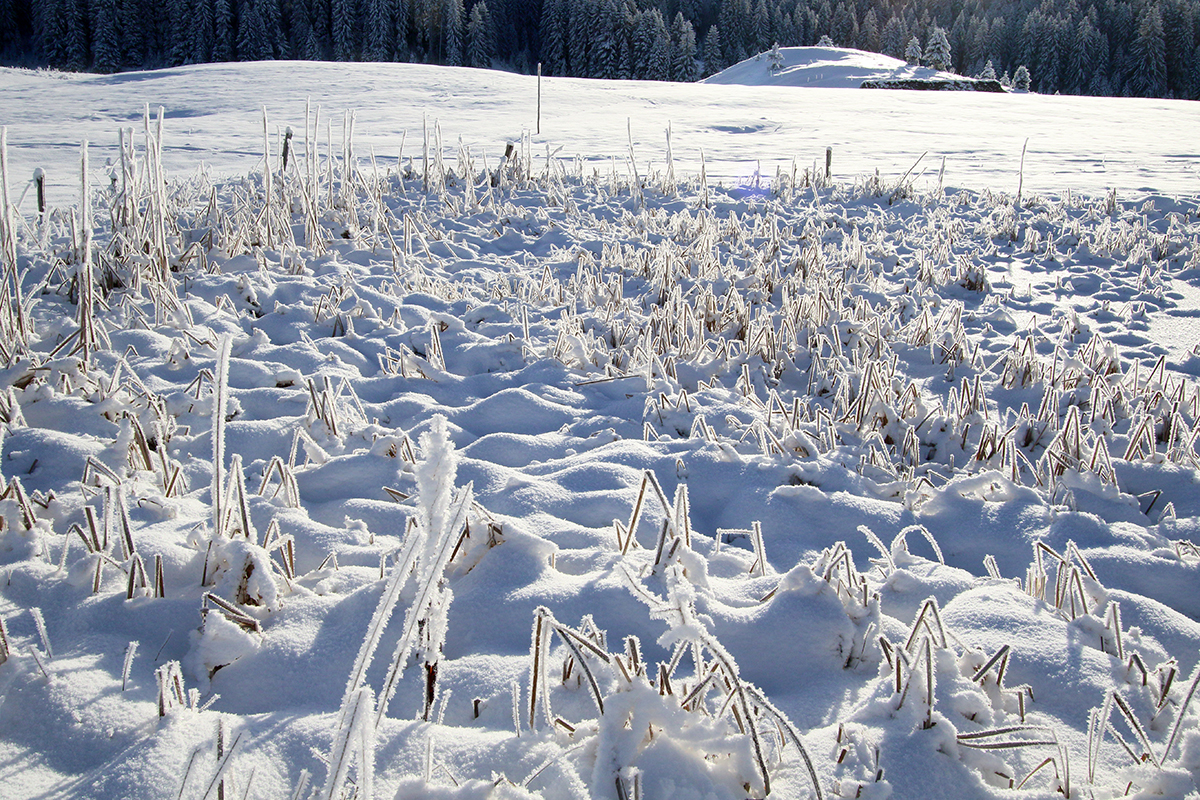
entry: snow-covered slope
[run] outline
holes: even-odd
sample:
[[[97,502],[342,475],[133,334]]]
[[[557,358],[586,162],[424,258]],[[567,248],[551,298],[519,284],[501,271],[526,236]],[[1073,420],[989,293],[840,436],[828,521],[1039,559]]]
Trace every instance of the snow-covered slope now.
[[[962,76],[925,67],[909,65],[905,61],[880,54],[845,48],[817,47],[780,47],[781,65],[780,69],[772,69],[770,53],[763,53],[747,59],[705,79],[704,83],[722,85],[778,86],[858,89],[865,80],[883,80],[962,81]]]
[[[709,178],[729,184],[772,177],[824,161],[826,147],[833,147],[833,174],[847,180],[876,172],[894,181],[927,152],[916,172],[930,180],[946,158],[945,186],[1016,191],[1025,140],[1024,188],[1036,192],[1189,193],[1200,183],[1200,153],[1183,146],[1200,126],[1200,107],[1187,101],[923,92],[871,92],[841,89],[779,91],[777,87],[544,79],[539,135],[535,78],[498,72],[404,64],[269,63],[207,65],[109,76],[55,74],[0,69],[0,123],[10,127],[10,181],[18,194],[35,168],[46,168],[52,204],[67,204],[77,199],[75,163],[79,141],[90,140],[96,168],[117,157],[117,129],[128,126],[140,131],[142,107],[165,108],[164,164],[172,174],[185,174],[202,165],[220,175],[254,170],[262,148],[262,112],[267,107],[273,137],[286,124],[300,130],[306,102],[321,107],[322,143],[330,123],[336,148],[344,112],[356,111],[356,142],[360,156],[374,151],[383,164],[421,152],[424,125],[432,142],[439,128],[445,157],[454,159],[459,142],[494,165],[508,142],[529,134],[537,153],[605,172],[628,157],[630,136],[639,166],[664,163],[668,125],[676,168],[698,174],[702,155]]]

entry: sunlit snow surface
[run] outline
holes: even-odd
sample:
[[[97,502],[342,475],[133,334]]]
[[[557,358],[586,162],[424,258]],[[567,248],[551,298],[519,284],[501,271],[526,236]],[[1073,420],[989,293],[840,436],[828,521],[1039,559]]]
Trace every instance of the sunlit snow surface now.
[[[880,54],[844,48],[824,47],[789,47],[779,49],[778,65],[773,64],[771,55],[766,53],[747,59],[705,79],[706,84],[858,89],[865,80],[886,80],[913,79],[929,81],[962,79],[962,76],[917,65],[909,65],[903,60]]]
[[[716,798],[762,797],[802,798],[813,794],[797,732],[825,797],[1005,798],[1038,764],[1019,796],[1048,797],[1070,797],[1195,796],[1200,784],[1200,695],[1186,705],[1200,659],[1200,395],[1200,234],[1194,103],[1005,95],[543,80],[542,134],[536,134],[536,80],[498,73],[398,65],[245,64],[99,77],[0,72],[0,123],[8,126],[10,195],[22,199],[17,246],[28,343],[6,328],[0,386],[0,611],[9,659],[0,665],[0,797],[211,798],[297,797]],[[78,142],[91,140],[98,349],[85,364],[70,338],[79,330]],[[164,193],[152,201],[145,156],[144,106],[163,107]],[[406,631],[414,645],[385,714],[372,713]],[[49,173],[51,214],[39,222],[27,178],[37,166]],[[426,658],[444,638],[430,722],[422,719]],[[306,150],[305,99],[321,107],[318,159]],[[136,162],[122,178],[116,130],[130,127]],[[272,170],[270,203],[263,188],[264,104]],[[294,129],[291,165],[280,171],[284,127]],[[824,182],[825,147],[833,147],[833,181]],[[507,140],[515,157],[496,175]]]
[[[627,159],[631,133],[638,164],[663,164],[668,126],[677,168],[698,173],[702,152],[710,177],[728,183],[763,177],[824,164],[826,147],[833,148],[833,173],[845,181],[876,171],[895,179],[927,153],[916,171],[934,179],[946,158],[945,185],[1016,192],[1022,148],[1026,140],[1025,189],[1037,192],[1193,193],[1200,184],[1200,108],[1182,101],[965,93],[815,89],[746,85],[706,85],[542,79],[541,135],[537,135],[537,79],[498,72],[392,64],[339,65],[289,62],[235,65],[218,64],[111,76],[48,74],[0,69],[0,123],[10,126],[11,182],[19,187],[37,166],[48,170],[52,202],[68,203],[77,196],[74,164],[79,141],[90,140],[96,165],[116,155],[118,127],[141,129],[142,107],[164,107],[168,124],[163,157],[172,175],[193,170],[202,162],[223,175],[252,170],[262,151],[262,108],[266,106],[273,126],[301,128],[305,101],[320,106],[340,142],[342,113],[355,110],[357,155],[391,161],[399,155],[403,138],[407,157],[420,152],[423,125],[440,127],[447,154],[456,151],[458,139],[494,164],[507,142],[530,132],[539,158],[548,148],[562,158],[582,157],[587,167],[608,171],[610,159]],[[812,48],[858,61],[867,54]]]

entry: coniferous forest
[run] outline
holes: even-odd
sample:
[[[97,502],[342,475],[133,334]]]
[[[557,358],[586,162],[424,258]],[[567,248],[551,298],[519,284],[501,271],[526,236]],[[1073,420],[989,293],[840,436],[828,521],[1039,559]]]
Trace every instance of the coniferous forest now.
[[[533,71],[540,61],[547,75],[687,81],[696,80],[771,47],[831,43],[929,63],[944,57],[943,38],[949,43],[949,67],[960,74],[1029,76],[1030,87],[1037,92],[1200,99],[1200,0],[847,0],[391,0],[0,0],[0,62],[13,65],[104,72],[218,61],[280,59],[416,62]]]

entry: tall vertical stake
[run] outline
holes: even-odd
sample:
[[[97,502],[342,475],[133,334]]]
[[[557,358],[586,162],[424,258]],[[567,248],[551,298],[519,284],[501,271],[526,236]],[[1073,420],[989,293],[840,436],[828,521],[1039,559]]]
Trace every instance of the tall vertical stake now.
[[[536,131],[539,136],[540,134],[541,101],[541,89],[542,63],[538,61],[537,70],[537,120]]]

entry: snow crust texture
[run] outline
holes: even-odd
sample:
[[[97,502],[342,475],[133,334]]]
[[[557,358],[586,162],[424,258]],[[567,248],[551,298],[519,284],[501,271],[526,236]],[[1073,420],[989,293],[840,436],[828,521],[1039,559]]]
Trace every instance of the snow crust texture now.
[[[260,121],[260,166],[245,175],[171,174],[163,165],[175,122],[148,115],[123,137],[112,180],[84,193],[80,208],[35,216],[3,196],[0,394],[0,791],[6,798],[334,798],[1185,797],[1200,793],[1200,337],[1196,332],[1200,246],[1197,197],[948,190],[931,175],[833,181],[818,167],[723,186],[675,163],[670,148],[597,167],[546,156],[525,136],[503,162],[442,141],[458,134],[433,125],[396,160],[361,155],[349,114],[331,140],[323,120],[301,113],[287,139]]]

